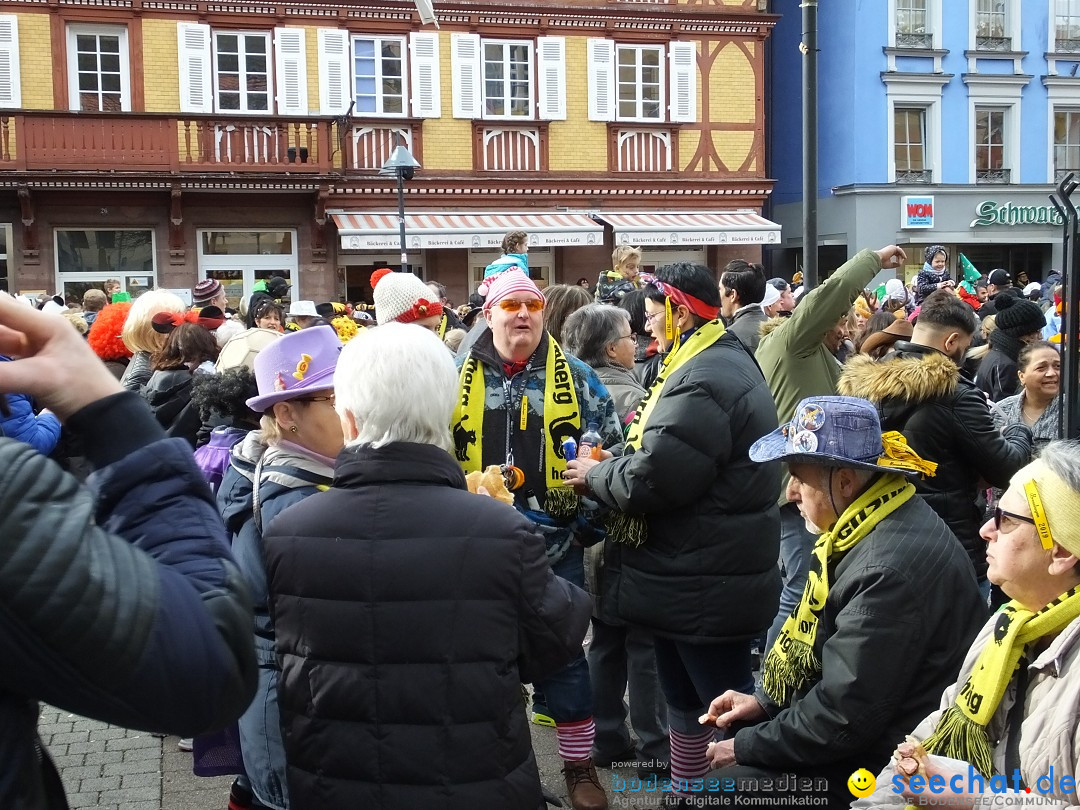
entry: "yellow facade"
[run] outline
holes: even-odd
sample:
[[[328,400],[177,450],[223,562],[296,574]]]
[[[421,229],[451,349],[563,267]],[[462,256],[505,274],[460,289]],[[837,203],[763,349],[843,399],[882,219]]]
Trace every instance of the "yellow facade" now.
[[[589,121],[588,112],[587,37],[566,37],[566,96],[567,120],[551,122],[549,128],[549,160],[551,171],[606,171],[608,163],[607,154],[607,123]]]
[[[50,30],[50,18],[48,14],[40,13],[21,13],[16,15],[18,19],[19,45],[19,62],[21,78],[22,104],[25,109],[50,110],[54,107],[52,76],[54,72]]]
[[[471,171],[473,167],[472,148],[472,121],[453,118],[452,69],[450,32],[440,31],[439,42],[441,101],[441,117],[437,119],[426,119],[423,126],[423,164],[426,169],[445,171]]]
[[[178,75],[178,41],[177,24],[175,20],[153,19],[144,18],[142,22],[144,74],[144,97],[147,112],[176,112],[180,109]]]

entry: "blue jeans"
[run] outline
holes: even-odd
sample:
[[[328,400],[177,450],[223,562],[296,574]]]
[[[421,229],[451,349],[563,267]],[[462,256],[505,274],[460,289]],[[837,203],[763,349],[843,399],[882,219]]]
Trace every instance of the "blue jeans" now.
[[[588,665],[583,651],[579,651],[574,660],[560,671],[537,683],[544,696],[549,716],[557,723],[569,723],[584,720],[592,716],[593,710],[591,687]],[[584,589],[583,548],[571,545],[564,557],[552,566],[553,573]]]
[[[689,735],[701,734],[703,727],[697,722],[700,715],[704,713],[711,701],[729,689],[751,694],[753,690],[750,640],[696,645],[657,636],[654,640],[658,678],[668,704],[668,726],[677,732]]]
[[[769,630],[763,655],[770,650],[785,621],[799,603],[805,586],[816,537],[806,529],[803,519],[794,503],[788,503],[780,507],[781,526],[780,549],[780,563],[783,585],[777,616]]]
[[[286,776],[286,759],[281,733],[277,688],[280,672],[268,658],[266,651],[258,647],[256,651],[259,661],[259,681],[255,697],[238,722],[241,750],[245,770],[255,797],[260,803],[276,810],[286,810],[289,806]]]

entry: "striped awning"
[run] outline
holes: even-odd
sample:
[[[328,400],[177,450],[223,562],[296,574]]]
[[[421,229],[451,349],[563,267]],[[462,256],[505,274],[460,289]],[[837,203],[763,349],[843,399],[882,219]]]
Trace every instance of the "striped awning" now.
[[[588,215],[581,213],[508,213],[406,213],[406,245],[408,249],[456,248],[483,249],[499,248],[505,233],[519,229],[528,233],[530,247],[603,245],[603,226]],[[400,248],[399,223],[397,214],[338,211],[330,213],[339,233],[342,250],[396,250]]]
[[[617,213],[599,212],[595,217],[613,227],[616,242],[634,245],[709,245],[732,244],[771,244],[780,242],[781,226],[751,211],[727,211],[721,212],[679,213]]]

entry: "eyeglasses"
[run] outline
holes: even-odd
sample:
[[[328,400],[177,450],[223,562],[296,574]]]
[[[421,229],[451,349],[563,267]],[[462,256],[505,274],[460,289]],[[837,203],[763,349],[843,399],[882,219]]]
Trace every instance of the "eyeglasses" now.
[[[655,319],[664,315],[666,311],[660,311],[652,313],[645,313],[645,323],[652,323]]]
[[[498,302],[499,307],[505,311],[515,313],[523,306],[531,313],[537,313],[544,309],[545,303],[543,299],[530,299],[525,301],[521,301],[516,299],[503,299]]]
[[[635,337],[633,332],[629,333],[629,334],[618,337],[617,340],[624,340],[631,339],[631,341]]]
[[[293,402],[320,402],[327,401],[335,405],[335,394],[332,393],[328,395],[320,395],[303,398],[296,398]]]
[[[999,507],[995,507],[994,512],[994,521],[995,529],[1000,531],[1002,517],[1007,517],[1016,521],[1032,525],[1036,525],[1035,521],[1033,518],[1015,514],[1004,510]]]

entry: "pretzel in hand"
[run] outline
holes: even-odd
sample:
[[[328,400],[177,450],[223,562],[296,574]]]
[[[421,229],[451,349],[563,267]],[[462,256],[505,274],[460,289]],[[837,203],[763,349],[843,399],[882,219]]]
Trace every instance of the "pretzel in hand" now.
[[[484,470],[471,472],[466,475],[466,480],[469,492],[487,495],[509,505],[513,505],[514,500],[513,496],[506,487],[504,478],[499,465],[490,465]],[[480,492],[481,486],[486,492]]]

